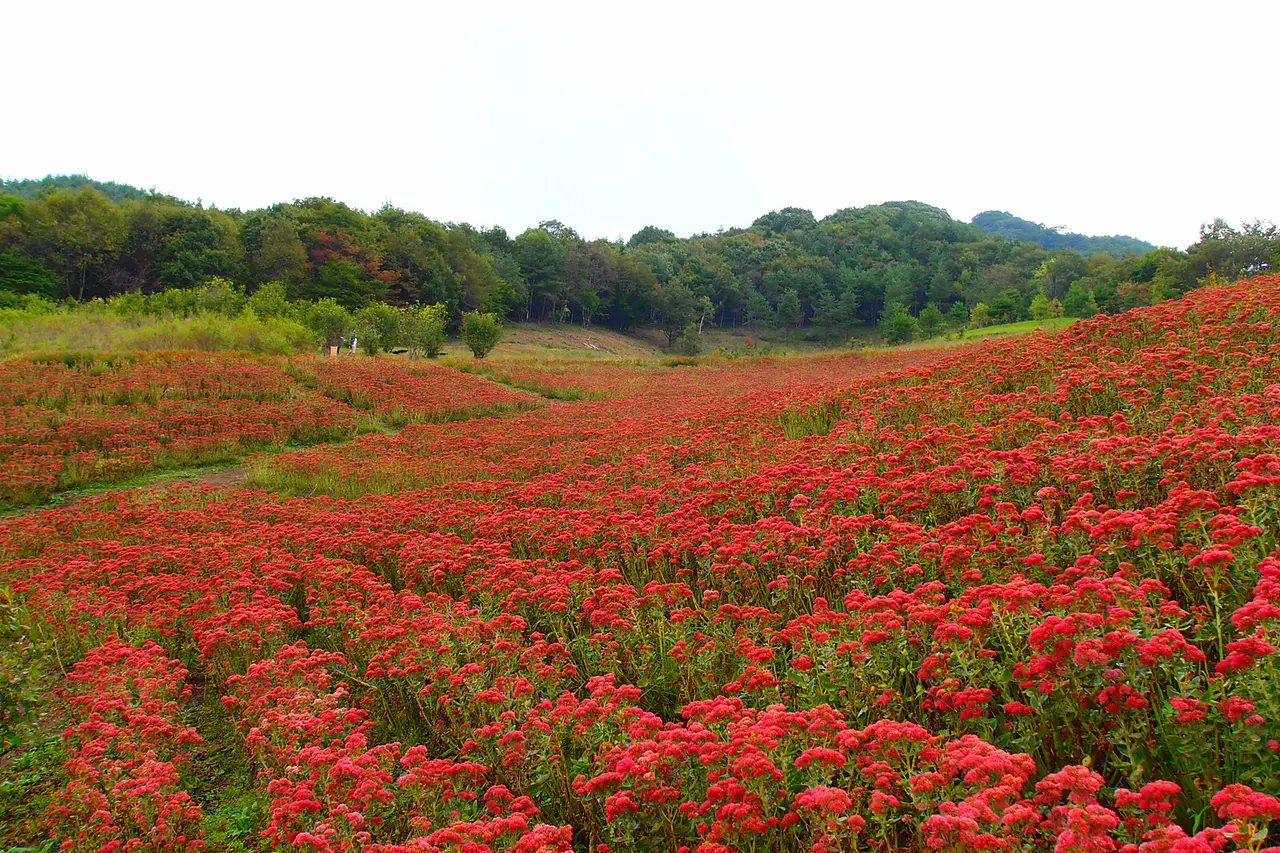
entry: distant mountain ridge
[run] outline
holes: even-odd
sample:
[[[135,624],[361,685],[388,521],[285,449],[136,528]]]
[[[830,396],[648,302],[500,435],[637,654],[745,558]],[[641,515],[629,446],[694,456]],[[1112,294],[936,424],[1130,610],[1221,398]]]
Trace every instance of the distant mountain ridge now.
[[[1003,236],[1007,239],[1036,243],[1046,250],[1070,248],[1087,255],[1106,252],[1118,257],[1128,254],[1142,254],[1157,248],[1154,244],[1126,235],[1090,236],[1072,232],[1064,232],[1013,215],[1009,212],[991,210],[976,214],[970,223],[985,233]],[[127,200],[155,195],[157,191],[111,181],[99,181],[82,174],[69,175],[51,175],[38,179],[0,180],[0,193],[30,199],[53,189],[77,189],[83,186],[91,186],[117,204]],[[889,209],[909,210],[924,216],[950,221],[947,211],[919,202],[887,202],[880,206]],[[781,223],[773,222],[781,215],[776,212],[758,219],[754,224],[767,226],[765,230],[776,230]],[[827,218],[839,218],[845,209]]]
[[[1118,256],[1126,254],[1141,254],[1157,248],[1154,244],[1127,235],[1089,236],[1072,232],[1065,232],[1017,217],[1008,212],[991,210],[980,213],[973,217],[971,223],[985,232],[1002,236],[1007,239],[1038,243],[1045,250],[1071,248],[1087,256],[1103,252]]]
[[[8,180],[0,179],[0,194],[8,194],[27,199],[34,198],[45,192],[55,189],[63,189],[76,190],[84,186],[92,187],[112,201],[118,204],[127,199],[147,197],[155,193],[154,189],[143,189],[131,185],[109,181],[103,182],[92,179],[82,173],[73,175],[49,175],[40,179],[22,179]]]

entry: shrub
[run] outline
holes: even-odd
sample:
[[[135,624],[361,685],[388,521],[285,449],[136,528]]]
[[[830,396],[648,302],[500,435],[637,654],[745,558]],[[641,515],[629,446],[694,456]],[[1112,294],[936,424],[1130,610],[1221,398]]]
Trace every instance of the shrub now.
[[[675,343],[675,351],[681,355],[692,356],[699,355],[702,351],[702,339],[695,323],[690,323],[684,329],[682,333]]]
[[[991,311],[985,303],[979,302],[973,308],[970,313],[970,328],[981,328],[991,324]]]
[[[898,305],[887,305],[880,322],[880,329],[887,342],[894,344],[910,341],[916,337],[919,329],[917,319],[910,315],[905,307]]]
[[[496,315],[492,313],[472,312],[463,313],[461,332],[461,336],[464,342],[471,350],[476,358],[484,358],[497,345],[501,336],[502,328]]]
[[[1039,321],[1043,321],[1053,316],[1053,311],[1051,301],[1042,293],[1038,293],[1032,300],[1030,304],[1030,313],[1033,320]]]
[[[445,340],[446,310],[444,305],[438,304],[401,308],[401,322],[404,340],[409,349],[410,358],[414,360],[420,352],[428,358],[435,358],[442,352]]]
[[[321,340],[326,347],[337,345],[340,340],[351,329],[353,322],[351,315],[347,309],[331,298],[324,298],[311,303],[305,313],[305,323]]]
[[[375,303],[362,308],[355,316],[356,333],[367,355],[375,355],[382,351],[389,351],[403,342],[403,331],[400,314],[392,307],[383,303]]]
[[[291,313],[292,307],[288,299],[285,287],[281,282],[269,282],[262,285],[248,297],[246,308],[261,318],[269,318],[286,316]]]
[[[945,323],[945,318],[937,304],[931,302],[920,312],[919,319],[920,328],[926,336],[933,337]]]

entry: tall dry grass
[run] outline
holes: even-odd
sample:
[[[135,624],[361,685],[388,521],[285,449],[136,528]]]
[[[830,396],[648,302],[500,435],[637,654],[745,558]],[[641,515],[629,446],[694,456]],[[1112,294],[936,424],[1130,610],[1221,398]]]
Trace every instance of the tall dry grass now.
[[[0,311],[0,354],[54,351],[199,350],[207,351],[234,350],[264,354],[286,355],[309,351],[316,347],[315,333],[298,322],[283,318],[259,318],[250,314],[229,317],[212,313],[203,313],[188,317],[141,315],[121,315],[102,309],[81,308],[43,312],[7,309]]]

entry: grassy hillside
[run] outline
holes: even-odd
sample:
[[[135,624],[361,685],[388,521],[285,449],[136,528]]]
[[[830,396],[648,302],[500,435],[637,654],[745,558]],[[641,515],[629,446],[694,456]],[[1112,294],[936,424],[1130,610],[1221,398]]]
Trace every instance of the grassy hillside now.
[[[504,327],[501,341],[488,357],[497,359],[528,358],[557,360],[568,359],[639,359],[655,357],[662,355],[656,340],[642,334],[629,334],[598,327],[584,328],[575,324],[509,323]],[[451,339],[445,347],[445,355],[470,358],[471,353],[459,339]]]
[[[1028,320],[990,326],[977,329],[963,330],[962,340],[973,340],[1010,335],[1026,334],[1037,330],[1056,331],[1064,329],[1077,322],[1077,318],[1066,317],[1041,320]]]

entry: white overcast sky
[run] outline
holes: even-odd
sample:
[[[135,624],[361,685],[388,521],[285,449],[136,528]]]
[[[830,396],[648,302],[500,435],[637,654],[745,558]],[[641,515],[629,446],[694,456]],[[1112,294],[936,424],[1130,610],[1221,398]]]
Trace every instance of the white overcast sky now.
[[[960,220],[991,208],[1089,234],[1126,233],[1161,244],[1186,247],[1209,217],[1280,219],[1280,171],[1275,168],[1280,92],[1274,39],[1280,31],[1280,2],[944,2],[732,3],[372,2],[65,3],[54,0],[12,0],[0,6],[5,62],[0,174],[11,178],[82,172],[224,207],[246,208],[322,194],[368,210],[390,201],[440,220],[503,225],[514,233],[545,219],[560,219],[588,237],[624,237],[651,223],[685,234],[745,225],[769,209],[800,205],[822,216],[843,207],[910,198],[943,207]]]

